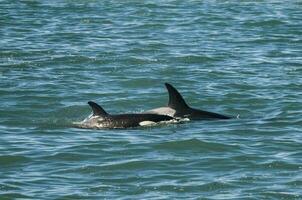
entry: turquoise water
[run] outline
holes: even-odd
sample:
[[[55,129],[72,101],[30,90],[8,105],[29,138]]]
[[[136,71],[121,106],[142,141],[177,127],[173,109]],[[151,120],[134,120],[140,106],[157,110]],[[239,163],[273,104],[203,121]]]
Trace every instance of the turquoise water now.
[[[302,89],[302,5],[300,1],[277,2],[273,3],[238,1],[126,1],[122,3],[118,1],[13,1],[0,1],[0,199],[7,199],[302,199]],[[72,122],[82,120],[92,112],[86,102],[93,99],[111,113],[139,112],[166,105],[167,97],[164,82],[172,83],[183,95],[189,104],[196,108],[241,117],[237,119],[222,121],[198,121],[153,127],[116,130],[88,130],[73,128]]]

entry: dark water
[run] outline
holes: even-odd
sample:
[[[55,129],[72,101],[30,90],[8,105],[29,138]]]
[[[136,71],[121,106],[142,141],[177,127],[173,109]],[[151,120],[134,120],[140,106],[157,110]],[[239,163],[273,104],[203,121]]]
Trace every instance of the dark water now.
[[[13,1],[0,1],[0,199],[210,199],[302,199],[302,46],[302,1],[277,2],[273,3],[238,1],[128,1],[124,3],[117,1]],[[165,105],[168,97],[163,82],[169,82],[180,90],[190,105],[207,110],[241,117],[225,121],[197,121],[156,127],[119,130],[85,130],[72,127],[72,122],[84,119],[91,111],[86,101],[95,100],[110,113],[138,112]]]

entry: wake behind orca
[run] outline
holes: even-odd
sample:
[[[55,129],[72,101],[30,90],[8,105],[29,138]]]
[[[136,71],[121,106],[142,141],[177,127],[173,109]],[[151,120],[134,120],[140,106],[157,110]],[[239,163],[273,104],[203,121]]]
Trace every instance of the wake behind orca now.
[[[101,106],[94,102],[90,101],[87,103],[91,106],[93,113],[93,114],[81,122],[79,123],[75,123],[76,126],[80,128],[92,128],[96,129],[103,128],[125,128],[142,126],[153,125],[162,122],[178,122],[172,117],[167,115],[151,114],[136,113],[126,114],[121,114],[111,115],[106,112]]]
[[[144,112],[146,115],[147,113],[152,114],[167,115],[176,118],[187,118],[191,120],[201,120],[222,119],[231,119],[231,117],[215,113],[197,109],[189,107],[182,96],[171,84],[167,83],[165,83],[165,85],[168,91],[169,95],[169,100],[168,105],[167,107],[163,107],[157,108]]]

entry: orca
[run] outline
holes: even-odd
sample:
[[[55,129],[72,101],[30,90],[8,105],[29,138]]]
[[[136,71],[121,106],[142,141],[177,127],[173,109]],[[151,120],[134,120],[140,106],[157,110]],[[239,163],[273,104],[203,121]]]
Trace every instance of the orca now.
[[[165,83],[165,85],[168,91],[169,97],[168,107],[161,107],[146,111],[144,113],[164,115],[170,116],[176,118],[185,118],[191,120],[201,120],[222,119],[231,119],[232,117],[227,116],[215,113],[197,109],[193,108],[192,108],[187,104],[182,96],[171,84],[167,83]]]
[[[80,128],[93,128],[97,129],[104,128],[128,128],[133,127],[153,125],[162,122],[176,122],[177,120],[170,116],[166,115],[152,114],[153,113],[147,114],[139,113],[121,114],[111,115],[106,112],[101,106],[96,103],[92,101],[87,102],[92,109],[92,114],[81,122],[76,124]]]

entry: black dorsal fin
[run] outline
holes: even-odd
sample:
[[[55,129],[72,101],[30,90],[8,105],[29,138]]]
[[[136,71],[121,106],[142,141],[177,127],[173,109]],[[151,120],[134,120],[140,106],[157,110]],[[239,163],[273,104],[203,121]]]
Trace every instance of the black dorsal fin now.
[[[93,113],[93,115],[100,116],[105,116],[109,114],[101,107],[101,106],[94,102],[90,101],[87,103],[91,106]]]
[[[185,101],[181,95],[173,86],[168,83],[165,83],[165,85],[168,91],[169,95],[169,100],[168,107],[175,109],[177,111],[178,109],[178,111],[189,108]]]

